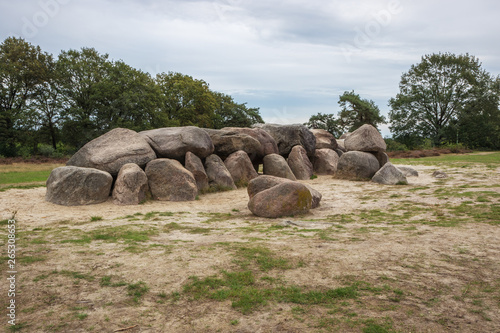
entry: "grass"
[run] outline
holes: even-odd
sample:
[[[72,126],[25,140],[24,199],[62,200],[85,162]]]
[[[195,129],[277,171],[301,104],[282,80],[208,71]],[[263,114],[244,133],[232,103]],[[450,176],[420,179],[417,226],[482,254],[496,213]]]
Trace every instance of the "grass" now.
[[[395,158],[390,160],[394,164],[409,164],[434,165],[438,166],[446,164],[456,166],[463,166],[467,167],[471,164],[483,164],[489,167],[498,167],[500,164],[500,152],[493,152],[486,154],[461,154],[457,155],[453,154],[445,154],[440,156],[420,158],[409,158],[407,159],[403,158],[397,159]]]

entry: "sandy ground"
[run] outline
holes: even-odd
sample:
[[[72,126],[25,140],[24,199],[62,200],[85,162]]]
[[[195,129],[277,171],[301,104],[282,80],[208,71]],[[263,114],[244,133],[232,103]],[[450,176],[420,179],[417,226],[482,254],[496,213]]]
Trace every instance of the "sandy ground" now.
[[[500,224],[469,221],[451,227],[425,223],[448,214],[447,207],[457,207],[472,200],[474,205],[498,207],[500,188],[500,170],[481,167],[447,169],[448,179],[439,181],[431,176],[436,167],[414,166],[421,176],[409,178],[409,186],[385,186],[368,182],[340,180],[325,175],[305,182],[324,194],[320,207],[306,215],[272,220],[254,217],[247,208],[248,196],[245,189],[204,195],[194,202],[150,202],[136,206],[116,206],[110,201],[97,205],[78,207],[58,206],[44,201],[45,188],[25,190],[12,189],[0,194],[0,220],[9,219],[15,211],[18,230],[18,257],[32,258],[17,262],[18,322],[22,324],[21,332],[141,332],[362,332],[374,321],[389,332],[500,332]],[[353,280],[379,287],[379,291],[365,290],[357,301],[344,302],[336,308],[271,301],[247,315],[231,306],[231,301],[195,300],[183,294],[183,287],[191,281],[190,276],[206,277],[236,268],[233,244],[265,247],[293,263],[303,263],[286,270],[255,271],[257,275],[281,279],[287,284],[322,290],[344,286]],[[122,227],[152,231],[148,238],[137,242],[100,240],[76,242],[95,232]],[[124,280],[128,285],[142,280],[150,290],[137,302],[132,302],[126,286],[107,287],[101,283],[103,277],[112,277],[112,281]],[[406,209],[410,212],[398,222],[378,217],[374,210],[401,214]],[[487,200],[481,200],[469,193],[487,191]],[[6,226],[1,236],[2,249],[6,249]],[[436,189],[447,189],[452,194],[438,195]],[[6,309],[2,306],[1,317],[6,322]],[[466,195],[455,194],[464,185]],[[183,228],[169,229],[173,221]],[[7,295],[2,284],[2,300]],[[399,295],[397,301],[391,298],[392,293]],[[2,264],[8,266],[4,253]]]

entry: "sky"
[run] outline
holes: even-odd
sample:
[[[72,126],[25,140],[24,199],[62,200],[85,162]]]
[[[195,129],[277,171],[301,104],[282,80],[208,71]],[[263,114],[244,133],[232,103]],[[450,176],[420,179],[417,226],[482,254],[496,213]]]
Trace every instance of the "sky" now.
[[[155,75],[162,72],[179,72],[207,82],[211,89],[231,95],[239,103],[247,103],[247,107],[258,107],[265,122],[285,124],[307,122],[310,116],[319,113],[337,114],[340,110],[338,99],[343,92],[353,90],[363,98],[373,100],[386,117],[389,111],[388,100],[398,94],[401,75],[420,61],[423,55],[442,52],[468,53],[479,58],[485,70],[496,76],[500,74],[500,2],[495,0],[277,0],[78,0],[0,0],[0,41],[10,36],[20,37],[56,56],[63,50],[91,47],[115,60],[121,60],[134,67]],[[390,137],[389,124],[379,128],[385,137]]]

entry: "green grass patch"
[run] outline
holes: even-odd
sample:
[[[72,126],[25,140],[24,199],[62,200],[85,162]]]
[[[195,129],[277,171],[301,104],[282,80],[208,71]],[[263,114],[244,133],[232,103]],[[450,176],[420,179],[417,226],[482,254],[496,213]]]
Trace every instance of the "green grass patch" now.
[[[14,171],[8,172],[4,172],[0,173],[0,184],[17,184],[24,183],[41,182],[45,182],[48,178],[52,170],[52,169],[48,170],[44,170],[28,171],[18,172]]]
[[[219,301],[231,300],[232,307],[244,314],[248,314],[267,304],[271,301],[282,303],[289,303],[305,305],[328,304],[333,304],[340,300],[357,298],[359,294],[356,285],[352,285],[333,289],[319,290],[309,290],[296,286],[286,286],[270,287],[257,284],[253,271],[246,271],[230,272],[222,271],[222,277],[212,276],[201,279],[195,276],[190,276],[190,282],[183,287],[183,292],[196,300],[203,299],[209,299]]]
[[[462,154],[458,155],[450,154],[446,154],[438,156],[419,158],[407,158],[409,159],[401,158],[399,159],[395,158],[390,160],[394,164],[409,164],[413,165],[417,164],[424,165],[435,165],[439,166],[449,164],[447,165],[460,166],[466,166],[469,164],[484,164],[491,167],[497,167],[500,163],[500,152],[494,152],[486,154]]]

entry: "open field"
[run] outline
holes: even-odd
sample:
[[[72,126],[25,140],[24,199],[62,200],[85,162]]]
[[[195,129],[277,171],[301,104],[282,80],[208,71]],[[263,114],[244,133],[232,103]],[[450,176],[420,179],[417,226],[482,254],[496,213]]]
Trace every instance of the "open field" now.
[[[7,332],[118,332],[197,332],[500,332],[500,153],[453,155],[411,160],[391,160],[398,164],[413,165],[421,176],[408,178],[410,185],[385,186],[367,182],[354,182],[323,176],[305,182],[324,194],[321,206],[306,215],[273,220],[253,216],[247,208],[248,198],[245,189],[204,195],[194,202],[150,202],[137,206],[115,206],[109,201],[99,205],[79,207],[63,207],[44,202],[45,188],[9,189],[0,194],[0,265],[7,267],[6,246],[7,220],[17,210],[18,326],[6,327],[6,306],[0,310]],[[430,176],[435,169],[445,171],[450,178],[436,179]]]

